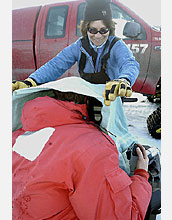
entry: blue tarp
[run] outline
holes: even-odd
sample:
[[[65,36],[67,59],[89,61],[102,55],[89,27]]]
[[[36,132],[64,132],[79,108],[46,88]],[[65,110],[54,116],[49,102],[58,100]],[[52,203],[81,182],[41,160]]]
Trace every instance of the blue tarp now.
[[[108,133],[115,142],[119,153],[119,161],[120,167],[128,173],[129,172],[128,167],[127,161],[125,157],[125,152],[133,143],[137,141],[128,131],[126,118],[123,109],[121,98],[117,97],[115,101],[111,102],[111,106],[105,106],[104,102],[103,93],[105,86],[104,84],[92,84],[86,81],[79,77],[67,77],[65,78],[51,82],[35,87],[17,90],[13,92],[12,101],[12,119],[13,131],[14,131],[22,127],[21,121],[20,120],[23,107],[26,102],[40,96],[51,96],[54,94],[50,91],[52,89],[64,92],[73,92],[89,96],[94,97],[100,101],[103,105],[101,112],[102,118],[101,126],[106,129],[110,133]]]

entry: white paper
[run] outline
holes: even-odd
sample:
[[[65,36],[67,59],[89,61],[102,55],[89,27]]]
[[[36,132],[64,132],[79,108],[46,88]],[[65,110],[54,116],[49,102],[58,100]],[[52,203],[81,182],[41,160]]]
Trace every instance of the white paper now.
[[[42,151],[45,145],[53,133],[55,129],[50,127],[46,127],[48,128],[45,128],[35,132],[26,132],[22,135],[19,136],[16,140],[16,142],[13,147],[13,151],[14,151],[27,159],[31,161],[35,160],[38,157]]]

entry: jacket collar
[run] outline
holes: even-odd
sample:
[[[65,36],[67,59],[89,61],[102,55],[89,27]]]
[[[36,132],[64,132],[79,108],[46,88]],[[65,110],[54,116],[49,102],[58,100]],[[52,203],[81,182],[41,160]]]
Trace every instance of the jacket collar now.
[[[21,121],[23,125],[23,130],[28,131],[36,131],[46,127],[53,127],[61,125],[77,123],[85,123],[84,119],[83,121],[83,116],[87,116],[85,117],[88,118],[87,110],[87,106],[84,104],[76,104],[73,102],[62,101],[51,98],[47,96],[43,97],[39,97],[26,103],[25,104],[22,111]]]

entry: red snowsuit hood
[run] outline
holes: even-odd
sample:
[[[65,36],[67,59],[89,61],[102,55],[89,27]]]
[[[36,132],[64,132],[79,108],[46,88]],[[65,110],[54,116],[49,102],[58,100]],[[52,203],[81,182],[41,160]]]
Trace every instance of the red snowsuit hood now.
[[[39,97],[26,103],[25,104],[22,112],[21,121],[23,125],[23,130],[28,131],[36,131],[46,127],[54,127],[60,125],[76,123],[84,123],[83,116],[87,116],[85,117],[88,118],[87,107],[85,104],[76,104],[73,102],[69,102],[58,100],[47,96],[45,97]]]

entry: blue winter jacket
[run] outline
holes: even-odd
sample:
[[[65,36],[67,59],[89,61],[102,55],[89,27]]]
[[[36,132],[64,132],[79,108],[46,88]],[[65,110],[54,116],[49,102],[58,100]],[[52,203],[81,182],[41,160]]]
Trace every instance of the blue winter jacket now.
[[[94,73],[95,69],[93,63],[92,58],[82,46],[81,41],[81,37],[76,42],[63,49],[57,56],[52,59],[44,65],[42,66],[29,76],[35,80],[39,84],[45,83],[51,81],[57,80],[66,71],[70,68],[77,62],[78,66],[78,72],[79,70],[79,63],[81,55],[81,49],[85,53],[87,58],[84,71],[86,73]],[[135,59],[132,53],[123,41],[119,39],[112,48],[110,53],[110,57],[107,62],[107,68],[106,72],[111,80],[121,78],[125,78],[129,80],[132,86],[134,84],[137,77],[139,73],[139,64]],[[98,69],[100,72],[101,64],[101,60],[104,54],[108,53],[109,45],[101,55],[104,47],[98,48],[94,48],[98,54],[98,59],[97,61]],[[110,43],[116,36],[109,36],[108,39]]]

